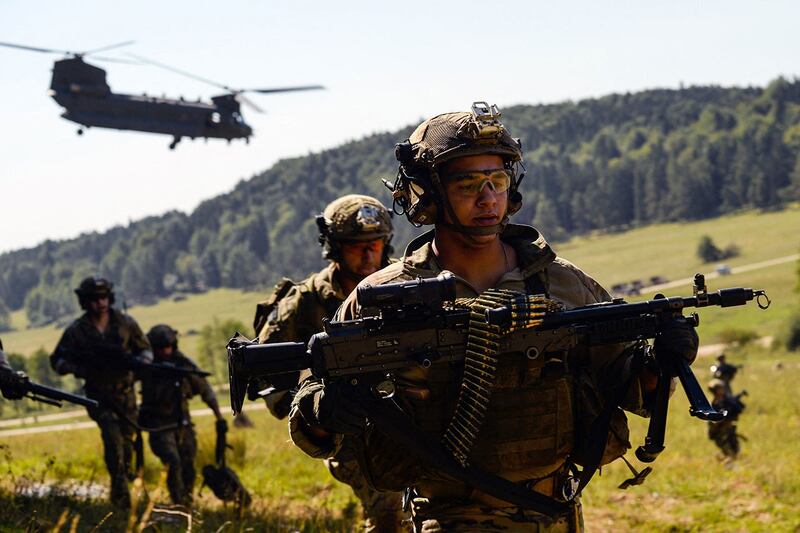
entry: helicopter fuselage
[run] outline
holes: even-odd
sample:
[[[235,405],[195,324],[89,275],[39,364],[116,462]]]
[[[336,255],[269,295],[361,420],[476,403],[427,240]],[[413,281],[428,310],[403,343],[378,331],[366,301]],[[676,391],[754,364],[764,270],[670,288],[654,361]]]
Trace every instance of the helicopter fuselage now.
[[[113,93],[106,81],[104,70],[84,62],[81,58],[72,58],[58,61],[54,64],[50,95],[66,111],[60,116],[85,127],[97,127],[148,132],[174,136],[172,147],[183,137],[196,138],[249,139],[253,132],[251,127],[244,122],[238,102],[234,94],[226,94],[213,97],[211,103],[159,97]]]

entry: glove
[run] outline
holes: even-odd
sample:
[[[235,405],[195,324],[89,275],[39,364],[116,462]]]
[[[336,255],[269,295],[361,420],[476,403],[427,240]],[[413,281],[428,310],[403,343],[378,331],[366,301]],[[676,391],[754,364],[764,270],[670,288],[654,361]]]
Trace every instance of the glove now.
[[[18,400],[24,397],[26,392],[25,385],[28,381],[28,378],[26,374],[22,372],[16,372],[9,370],[0,370],[0,391],[5,398],[11,400]]]
[[[228,431],[228,425],[225,419],[220,418],[216,421],[215,428],[217,433],[224,433]]]
[[[662,327],[662,331],[655,337],[654,347],[657,357],[669,360],[676,360],[681,358],[691,365],[694,361],[697,355],[699,344],[699,338],[693,325],[683,317],[678,317],[668,320]]]
[[[58,359],[54,365],[54,369],[58,375],[77,374],[77,366],[72,362],[62,358]]]
[[[362,404],[367,400],[366,393],[361,387],[352,385],[343,381],[336,381],[324,384],[314,381],[308,381],[303,384],[295,397],[294,403],[305,421],[311,427],[321,429],[330,433],[355,435],[363,432],[367,424],[367,413]]]

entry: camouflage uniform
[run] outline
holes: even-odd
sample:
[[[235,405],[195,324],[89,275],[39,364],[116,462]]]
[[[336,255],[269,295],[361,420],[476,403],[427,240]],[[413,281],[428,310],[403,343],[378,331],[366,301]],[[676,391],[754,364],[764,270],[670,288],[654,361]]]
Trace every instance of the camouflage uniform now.
[[[558,258],[538,231],[528,226],[508,225],[508,217],[519,210],[523,201],[518,190],[522,155],[521,144],[504,129],[496,106],[475,102],[472,113],[444,113],[422,123],[407,140],[396,145],[395,154],[400,164],[392,192],[395,205],[414,225],[435,224],[466,236],[498,235],[501,241],[514,249],[518,265],[501,276],[494,287],[532,294],[544,293],[568,309],[611,299],[600,285],[568,261]],[[606,406],[602,390],[616,390],[626,411],[647,414],[639,381],[631,369],[632,351],[623,346],[576,347],[561,364],[545,366],[544,358],[515,353],[501,354],[484,422],[468,456],[471,465],[559,500],[574,487],[569,468],[587,454],[589,427]],[[531,510],[520,509],[452,478],[433,465],[422,463],[372,425],[352,439],[368,481],[380,490],[413,488],[412,511],[416,531],[574,531],[584,529],[580,504],[574,499],[567,512],[556,520]],[[394,401],[410,416],[422,434],[439,441],[455,410],[464,371],[464,362],[445,365],[408,367],[396,372]],[[507,209],[498,223],[465,225],[458,217],[446,189],[446,176],[440,176],[441,167],[460,157],[488,155],[501,157],[504,168],[474,171],[486,177],[477,190],[479,196],[492,173],[492,191],[497,195],[507,191]],[[327,385],[308,378],[298,392],[289,417],[290,434],[295,444],[313,457],[326,457],[340,448],[347,438],[325,430],[321,406]],[[365,278],[360,285],[374,285],[437,276],[442,270],[431,245],[435,236],[432,231],[410,242],[401,261]],[[602,463],[606,464],[629,449],[627,421],[621,408],[611,408],[611,423]],[[345,321],[361,316],[354,294],[349,295],[336,317]],[[480,296],[474,287],[457,275],[457,298],[473,298]],[[323,439],[317,429],[330,435]]]
[[[133,318],[110,307],[108,327],[105,332],[100,332],[94,325],[88,313],[75,320],[64,332],[51,358],[51,365],[60,373],[72,373],[85,380],[84,389],[87,397],[97,400],[100,405],[96,408],[87,407],[88,414],[99,426],[104,447],[104,458],[111,480],[111,499],[114,504],[124,507],[131,505],[127,483],[134,451],[136,404],[134,388],[134,375],[131,371],[94,364],[87,360],[77,358],[72,354],[101,351],[103,346],[119,347],[134,355],[145,353],[150,356],[148,342],[139,326]]]
[[[726,459],[735,459],[740,451],[740,436],[737,430],[737,424],[739,416],[745,408],[744,404],[739,397],[729,392],[729,383],[719,377],[709,382],[709,390],[715,395],[711,403],[716,410],[728,412],[721,422],[709,422],[708,429],[708,436],[719,448]]]
[[[145,370],[139,374],[142,384],[142,399],[139,411],[139,424],[149,432],[149,441],[152,451],[168,468],[167,484],[172,501],[177,504],[189,504],[192,500],[192,493],[196,474],[194,464],[197,448],[195,431],[190,416],[189,399],[198,394],[215,413],[220,413],[215,394],[206,379],[201,376],[192,374],[181,378],[160,374],[156,371]],[[199,369],[193,361],[178,351],[170,356],[168,363],[180,368]],[[157,357],[156,362],[165,363]]]
[[[498,371],[492,402],[471,456],[473,463],[515,482],[526,483],[541,493],[558,499],[568,454],[573,451],[578,421],[573,419],[574,391],[571,375],[566,375],[554,380],[541,378],[541,365],[527,360],[509,362]],[[368,432],[357,442],[368,461],[376,486],[398,489],[410,483],[418,496],[411,502],[416,531],[506,531],[510,530],[571,531],[583,529],[579,503],[573,506],[571,513],[555,522],[536,512],[519,510],[428,468],[423,468],[403,450],[399,450],[379,432]],[[569,262],[557,257],[541,235],[532,227],[508,225],[501,238],[516,250],[519,267],[505,274],[495,287],[526,292],[526,279],[538,275],[549,295],[570,309],[610,299],[608,293],[595,281]],[[395,396],[420,427],[433,436],[440,436],[453,410],[460,381],[456,367],[415,367],[398,375],[398,391]],[[366,278],[362,283],[374,285],[411,279],[435,277],[442,271],[431,248],[431,233],[411,243],[402,260]],[[306,433],[299,410],[294,407],[289,417],[292,441],[313,457],[326,456],[340,447],[344,438],[338,434],[329,442],[321,442]],[[620,382],[619,348],[591,349],[586,355],[596,375]],[[645,414],[638,381],[634,381],[625,403],[625,409]],[[340,311],[343,320],[359,316],[360,311],[352,293]],[[430,400],[420,400],[405,396],[402,389],[420,386],[431,389]],[[478,297],[477,293],[466,281],[457,277],[457,297]],[[615,430],[622,434],[624,442],[616,442],[616,454],[629,447],[624,415]]]
[[[331,260],[330,264],[319,272],[292,286],[270,314],[265,325],[258,333],[258,342],[267,343],[294,341],[308,342],[313,335],[323,330],[323,319],[331,318],[346,296],[337,278],[340,274],[337,247],[344,240],[371,240],[383,236],[385,244],[383,265],[387,263],[391,249],[388,244],[391,234],[391,223],[383,205],[373,198],[357,195],[347,195],[332,202],[318,220],[322,233],[319,243],[326,247],[324,257]],[[335,455],[322,457],[333,477],[339,481],[348,484],[363,505],[366,531],[397,531],[403,519],[401,494],[397,492],[380,492],[371,488],[361,472],[351,447],[345,442]],[[288,413],[292,395],[287,392],[279,392],[266,395],[265,400],[272,414],[278,418],[285,418]],[[297,385],[298,375],[292,375],[284,386]],[[370,208],[362,214],[359,208],[365,205]]]

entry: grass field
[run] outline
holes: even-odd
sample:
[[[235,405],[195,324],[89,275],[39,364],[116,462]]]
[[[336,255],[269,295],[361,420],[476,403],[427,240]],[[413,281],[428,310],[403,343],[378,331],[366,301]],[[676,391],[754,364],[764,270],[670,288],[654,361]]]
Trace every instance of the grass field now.
[[[734,363],[746,365],[733,384],[750,392],[739,430],[748,437],[741,459],[729,466],[718,461],[713,443],[706,438],[706,424],[687,415],[688,405],[681,390],[674,395],[668,424],[667,449],[655,463],[655,470],[644,485],[624,491],[615,488],[628,474],[620,461],[606,467],[585,492],[584,505],[588,531],[800,531],[800,453],[800,399],[794,392],[800,376],[800,355],[748,346],[729,353]],[[289,443],[285,425],[260,411],[252,413],[255,429],[233,429],[230,463],[256,498],[253,508],[241,516],[218,504],[206,489],[195,514],[195,530],[216,531],[228,521],[235,530],[278,531],[348,531],[356,524],[357,504],[349,490],[332,479],[321,463],[307,458]],[[741,249],[741,255],[725,262],[736,267],[800,252],[800,209],[794,207],[777,213],[745,213],[697,223],[654,226],[620,234],[583,237],[555,246],[558,253],[579,265],[605,285],[660,275],[675,280],[713,269],[713,265],[702,265],[694,254],[701,235],[709,234],[721,248],[733,243]],[[76,531],[90,531],[111,509],[101,500],[85,500],[68,494],[43,498],[20,495],[33,481],[67,485],[75,480],[107,485],[98,430],[93,429],[10,437],[0,446],[0,530],[44,530],[54,526],[66,508],[64,532],[79,514]],[[704,343],[717,342],[729,329],[752,330],[761,336],[774,335],[799,301],[792,289],[798,281],[796,261],[709,281],[710,291],[727,286],[766,288],[774,304],[765,312],[753,305],[724,309],[701,309],[700,337]],[[213,318],[235,318],[249,325],[255,304],[265,293],[217,290],[185,300],[133,308],[131,312],[145,329],[165,321],[184,333],[207,324]],[[52,350],[61,332],[53,327],[26,330],[24,317],[18,311],[13,317],[16,332],[2,334],[8,350],[28,354],[41,346]],[[158,460],[148,454],[144,488],[154,500],[165,501]],[[200,438],[199,465],[211,462],[213,419],[205,416],[196,420]],[[642,444],[647,421],[631,416],[632,445]],[[128,517],[112,516],[102,527],[112,530],[124,529]],[[701,382],[707,381],[710,356],[694,364]],[[192,355],[198,336],[182,335],[182,349]],[[665,291],[667,295],[691,294],[690,285]],[[155,530],[181,529],[177,525],[158,523]]]

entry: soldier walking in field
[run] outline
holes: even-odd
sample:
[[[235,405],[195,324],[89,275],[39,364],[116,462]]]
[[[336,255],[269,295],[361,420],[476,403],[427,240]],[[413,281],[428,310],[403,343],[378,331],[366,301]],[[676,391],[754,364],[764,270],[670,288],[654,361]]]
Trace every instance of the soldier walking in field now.
[[[83,379],[86,396],[99,402],[99,408],[86,408],[89,415],[100,427],[104,450],[104,458],[111,480],[110,498],[113,504],[122,508],[130,508],[129,480],[136,474],[131,472],[131,464],[134,454],[136,400],[133,386],[135,377],[128,364],[132,361],[151,362],[153,356],[148,342],[135,320],[114,308],[113,284],[104,278],[87,276],[75,291],[84,314],[73,322],[64,332],[51,358],[51,366],[59,375],[72,374]]]
[[[579,498],[573,498],[577,487],[575,464],[591,444],[586,434],[606,390],[618,390],[621,401],[613,407],[610,424],[597,440],[605,449],[601,465],[621,456],[628,447],[626,419],[617,406],[645,415],[659,378],[633,361],[645,357],[643,344],[595,347],[575,346],[559,361],[522,353],[501,353],[496,368],[484,368],[493,378],[484,419],[467,454],[470,467],[501,477],[538,494],[568,509],[554,519],[532,508],[520,508],[490,494],[490,481],[478,487],[453,478],[417,454],[408,452],[368,421],[360,394],[369,394],[347,380],[305,380],[294,398],[289,418],[290,433],[294,443],[314,458],[335,454],[347,440],[354,444],[372,486],[384,490],[406,490],[416,531],[575,531],[583,528]],[[496,107],[476,102],[471,112],[447,113],[425,121],[394,151],[401,166],[393,190],[394,200],[414,225],[431,224],[436,228],[408,244],[403,259],[364,279],[362,286],[433,277],[448,269],[456,276],[456,297],[474,299],[491,287],[549,296],[569,309],[610,299],[608,293],[578,267],[557,256],[536,228],[509,224],[509,217],[521,208],[520,180],[521,144],[506,131]],[[462,381],[482,379],[462,362],[430,366],[420,365],[397,370],[391,399],[413,423],[422,438],[436,443],[443,439],[457,404]],[[693,327],[678,318],[656,340],[655,349],[666,356],[694,360],[699,342]],[[362,312],[352,292],[336,316],[343,320],[360,317]]]
[[[218,433],[227,431],[227,424],[222,415],[214,392],[206,379],[195,373],[178,375],[167,372],[146,369],[138,373],[142,383],[142,399],[139,411],[138,424],[149,432],[149,441],[152,452],[168,467],[167,484],[172,503],[190,506],[196,474],[194,464],[197,448],[196,433],[190,417],[189,400],[198,394],[214,414]],[[162,324],[153,327],[147,334],[154,356],[154,362],[166,367],[194,371],[199,370],[196,364],[178,349],[177,332],[168,325]]]
[[[308,342],[312,335],[323,329],[323,319],[330,319],[346,297],[362,279],[388,264],[391,251],[392,223],[388,211],[376,198],[354,194],[345,196],[331,202],[317,219],[319,242],[324,248],[323,256],[331,262],[326,268],[298,283],[285,279],[277,286],[272,296],[257,307],[254,325],[260,343],[289,342]],[[366,531],[390,532],[398,530],[403,519],[401,496],[398,492],[377,492],[369,486],[361,472],[351,446],[346,442],[335,454],[317,456],[325,459],[331,473],[337,480],[350,485],[363,505]],[[271,413],[281,420],[287,416],[293,396],[287,389],[296,387],[299,377],[298,373],[286,377],[285,383],[273,383],[277,390],[264,396]]]

